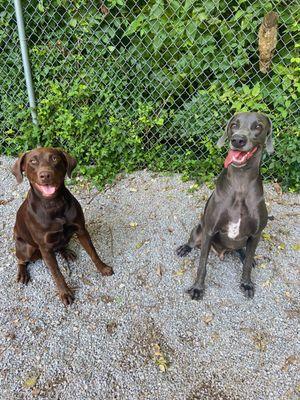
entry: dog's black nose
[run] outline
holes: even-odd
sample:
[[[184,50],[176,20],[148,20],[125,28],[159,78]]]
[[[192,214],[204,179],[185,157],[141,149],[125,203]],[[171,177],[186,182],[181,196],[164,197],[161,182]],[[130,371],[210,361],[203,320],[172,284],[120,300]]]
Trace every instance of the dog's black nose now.
[[[52,176],[51,172],[49,171],[40,171],[39,174],[38,173],[40,179],[44,181],[49,180]]]
[[[232,144],[235,148],[242,148],[247,142],[247,137],[242,135],[235,135],[231,138],[231,142]]]

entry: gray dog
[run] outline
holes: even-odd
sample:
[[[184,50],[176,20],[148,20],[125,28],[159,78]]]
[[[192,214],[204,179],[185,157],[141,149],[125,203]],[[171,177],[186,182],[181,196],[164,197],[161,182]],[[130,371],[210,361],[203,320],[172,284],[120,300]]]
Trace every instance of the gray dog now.
[[[188,291],[192,299],[198,300],[203,298],[207,259],[211,246],[223,260],[224,252],[235,251],[243,263],[243,269],[241,283],[241,287],[247,298],[254,298],[254,286],[251,280],[251,272],[255,262],[254,256],[261,234],[267,223],[268,215],[264,199],[262,181],[259,169],[264,146],[269,154],[273,152],[272,133],[272,123],[268,117],[260,113],[252,112],[248,113],[244,112],[233,116],[228,123],[224,134],[217,143],[219,147],[223,146],[228,138],[230,145],[230,149],[224,163],[224,168],[217,180],[215,190],[207,201],[201,221],[192,231],[188,242],[177,249],[177,254],[182,257],[188,254],[193,248],[201,246],[201,254],[196,279],[193,285]]]

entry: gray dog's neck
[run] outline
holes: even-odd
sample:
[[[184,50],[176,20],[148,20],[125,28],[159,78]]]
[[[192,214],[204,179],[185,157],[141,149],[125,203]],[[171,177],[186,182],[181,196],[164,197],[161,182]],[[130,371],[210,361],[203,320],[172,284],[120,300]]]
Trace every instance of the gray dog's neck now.
[[[251,190],[252,185],[250,184],[253,182],[261,182],[260,167],[263,149],[259,146],[254,155],[249,159],[247,163],[244,167],[238,168],[232,165],[231,164],[228,168],[224,168],[218,180],[217,184],[224,188],[224,185],[228,187],[232,190],[244,191]]]

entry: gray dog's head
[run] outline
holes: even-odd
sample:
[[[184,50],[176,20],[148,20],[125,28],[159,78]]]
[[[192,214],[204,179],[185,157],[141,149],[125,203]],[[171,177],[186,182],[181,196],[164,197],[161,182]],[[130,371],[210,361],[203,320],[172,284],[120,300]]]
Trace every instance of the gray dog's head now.
[[[228,139],[232,150],[243,152],[248,152],[258,146],[261,147],[266,146],[266,150],[269,154],[274,151],[272,137],[272,122],[266,115],[256,112],[242,112],[233,116],[228,122],[223,136],[218,140],[217,145],[221,148],[225,143],[226,139]]]

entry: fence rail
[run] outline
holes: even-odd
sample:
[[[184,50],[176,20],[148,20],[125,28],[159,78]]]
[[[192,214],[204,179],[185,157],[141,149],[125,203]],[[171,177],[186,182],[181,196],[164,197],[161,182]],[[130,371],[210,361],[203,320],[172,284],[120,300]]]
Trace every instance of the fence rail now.
[[[273,121],[276,152],[263,160],[262,171],[266,179],[280,182],[286,188],[299,189],[299,66],[300,60],[297,45],[299,1],[201,0],[154,0],[149,1],[97,0],[82,0],[22,1],[23,11],[33,79],[36,94],[39,128],[32,124],[28,103],[13,3],[6,0],[0,0],[0,96],[0,145],[2,154],[16,154],[38,144],[62,146],[70,150],[79,160],[82,173],[91,175],[101,183],[110,179],[121,170],[129,171],[146,166],[156,170],[182,171],[184,176],[209,180],[219,172],[225,154],[214,146],[230,115],[241,110],[257,110],[267,113]]]

